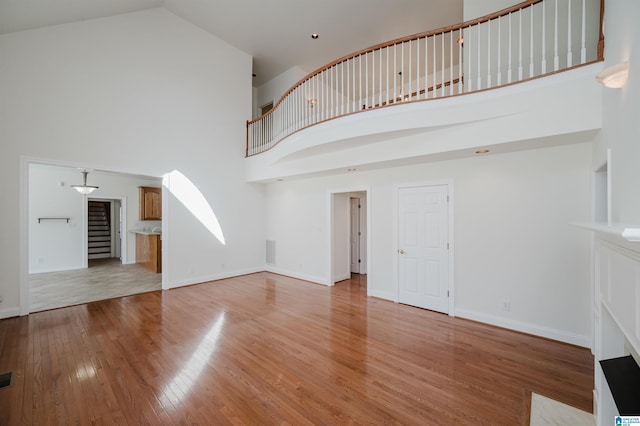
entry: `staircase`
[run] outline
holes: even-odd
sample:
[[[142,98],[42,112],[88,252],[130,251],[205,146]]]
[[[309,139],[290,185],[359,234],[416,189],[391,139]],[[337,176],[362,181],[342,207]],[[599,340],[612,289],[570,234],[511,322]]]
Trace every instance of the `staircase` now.
[[[110,215],[110,207],[109,203],[96,201],[88,201],[88,259],[111,258],[111,238]]]

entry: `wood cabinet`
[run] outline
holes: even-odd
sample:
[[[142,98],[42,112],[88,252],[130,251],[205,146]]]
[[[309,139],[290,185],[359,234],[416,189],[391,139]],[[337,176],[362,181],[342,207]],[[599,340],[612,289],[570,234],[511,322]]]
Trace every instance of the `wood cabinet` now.
[[[160,273],[162,269],[162,249],[161,236],[156,234],[146,234],[136,233],[136,263],[142,264],[145,267],[156,273]]]
[[[162,214],[161,188],[151,187],[139,187],[139,196],[140,200],[139,217],[140,220],[162,220]]]

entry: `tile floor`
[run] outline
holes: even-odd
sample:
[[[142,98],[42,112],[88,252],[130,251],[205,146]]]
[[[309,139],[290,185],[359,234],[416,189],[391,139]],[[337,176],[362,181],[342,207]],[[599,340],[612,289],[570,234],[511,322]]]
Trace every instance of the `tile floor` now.
[[[137,264],[122,265],[118,259],[102,259],[98,260],[91,260],[87,269],[36,274],[29,275],[30,301],[30,311],[34,312],[101,300],[141,293],[161,289],[161,274],[156,274]]]
[[[564,426],[568,425],[595,426],[595,420],[592,414],[537,394],[532,392],[530,426]]]

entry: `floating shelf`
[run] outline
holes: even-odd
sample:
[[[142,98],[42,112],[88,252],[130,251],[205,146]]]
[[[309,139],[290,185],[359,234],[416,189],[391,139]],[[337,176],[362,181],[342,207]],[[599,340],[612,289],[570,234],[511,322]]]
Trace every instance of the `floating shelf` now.
[[[38,219],[38,223],[41,223],[42,220],[65,220],[68,224],[70,219],[69,217],[39,217]]]
[[[640,416],[640,393],[639,389],[640,383],[640,368],[633,357],[629,356],[599,361],[606,379],[619,412],[620,416]]]

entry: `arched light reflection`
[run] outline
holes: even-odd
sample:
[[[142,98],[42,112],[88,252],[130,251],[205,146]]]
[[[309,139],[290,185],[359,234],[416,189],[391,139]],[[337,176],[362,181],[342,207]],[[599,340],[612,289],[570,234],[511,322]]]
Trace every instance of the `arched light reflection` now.
[[[164,176],[163,185],[204,225],[206,229],[220,241],[225,246],[225,241],[224,236],[216,216],[211,207],[205,198],[195,185],[185,176],[180,172],[175,170]]]
[[[225,314],[223,311],[211,328],[203,338],[185,366],[175,375],[170,383],[164,386],[163,393],[160,398],[164,405],[176,405],[187,396],[193,386],[208,362],[216,346],[225,321]]]

